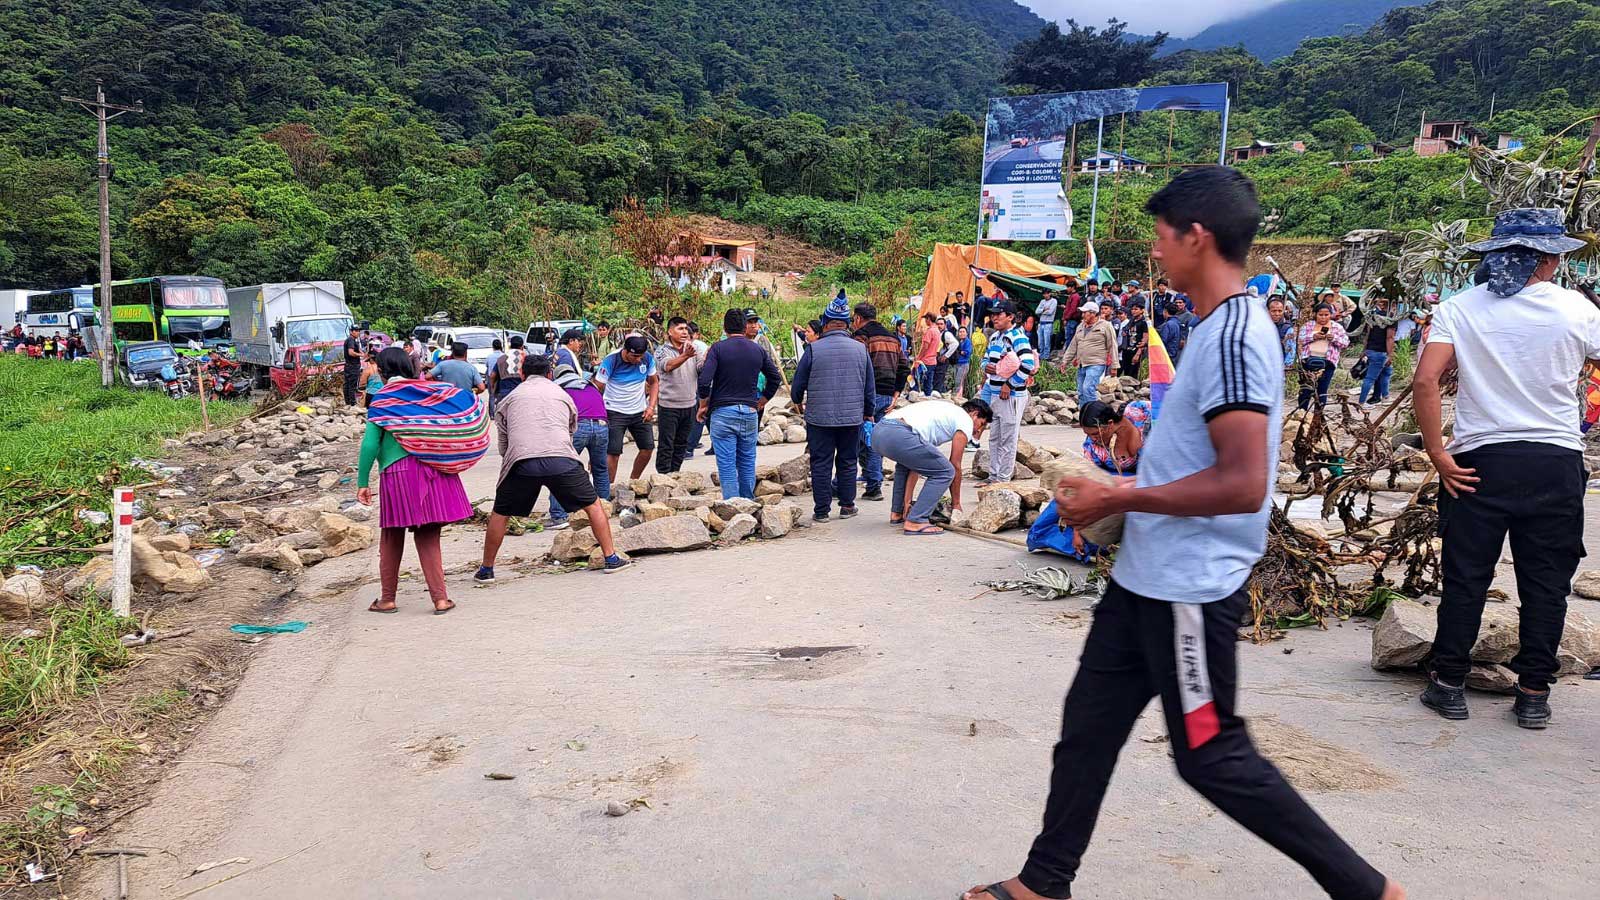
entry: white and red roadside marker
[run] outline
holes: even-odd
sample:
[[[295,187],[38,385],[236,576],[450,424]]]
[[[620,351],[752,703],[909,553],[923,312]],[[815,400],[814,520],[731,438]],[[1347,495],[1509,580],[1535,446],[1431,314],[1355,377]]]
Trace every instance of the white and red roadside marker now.
[[[131,542],[134,517],[134,491],[130,488],[118,487],[113,489],[112,522],[113,526],[112,547],[113,572],[111,604],[114,615],[126,617],[131,614]]]

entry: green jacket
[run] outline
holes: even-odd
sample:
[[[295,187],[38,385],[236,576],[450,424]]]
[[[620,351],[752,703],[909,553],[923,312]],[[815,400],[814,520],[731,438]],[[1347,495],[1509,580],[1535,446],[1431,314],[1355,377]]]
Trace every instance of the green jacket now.
[[[358,461],[357,488],[369,487],[369,473],[374,462],[378,463],[380,472],[408,454],[388,432],[376,424],[368,421],[362,441]]]

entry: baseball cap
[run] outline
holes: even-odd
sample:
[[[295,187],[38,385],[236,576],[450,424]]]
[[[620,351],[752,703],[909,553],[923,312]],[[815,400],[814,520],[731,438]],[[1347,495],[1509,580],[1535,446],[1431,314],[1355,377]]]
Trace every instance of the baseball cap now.
[[[576,340],[582,340],[584,336],[583,331],[579,328],[570,328],[562,333],[560,340],[564,344]]]
[[[643,353],[648,351],[648,340],[642,335],[629,335],[624,341],[624,347],[628,352],[637,353]]]
[[[1001,313],[1015,316],[1017,313],[1017,308],[1015,303],[1008,299],[1002,299],[995,302],[991,307],[991,313]]]

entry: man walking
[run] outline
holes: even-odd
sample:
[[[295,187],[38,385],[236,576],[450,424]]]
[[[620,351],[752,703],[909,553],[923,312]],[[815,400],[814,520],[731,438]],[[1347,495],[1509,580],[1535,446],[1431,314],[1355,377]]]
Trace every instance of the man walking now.
[[[1387,298],[1374,297],[1373,307],[1366,315],[1367,332],[1363,352],[1367,367],[1357,400],[1364,408],[1387,399],[1392,369],[1390,364],[1395,343],[1396,323],[1390,312]]]
[[[1101,318],[1099,308],[1093,304],[1081,307],[1081,324],[1064,354],[1066,362],[1076,368],[1076,379],[1080,408],[1097,399],[1097,385],[1111,368],[1115,350],[1116,336],[1113,326]]]
[[[1550,722],[1549,688],[1555,677],[1572,576],[1583,555],[1585,473],[1577,383],[1585,360],[1600,357],[1600,314],[1582,295],[1552,283],[1561,255],[1585,246],[1582,240],[1565,236],[1561,209],[1517,209],[1497,215],[1491,238],[1466,248],[1484,254],[1481,270],[1488,280],[1437,306],[1413,383],[1417,423],[1444,490],[1439,503],[1443,585],[1428,686],[1420,700],[1448,719],[1468,719],[1464,687],[1488,589],[1508,531],[1518,589],[1520,650],[1508,665],[1519,677],[1513,713],[1522,728],[1542,729]],[[1459,376],[1454,432],[1448,447],[1443,441],[1440,378],[1453,367]]]
[[[529,517],[543,488],[547,488],[564,509],[585,509],[604,557],[603,571],[610,574],[632,564],[617,554],[603,505],[573,448],[572,437],[579,423],[576,407],[566,392],[550,380],[550,357],[529,355],[522,360],[522,383],[499,401],[495,419],[501,465],[480,566],[474,576],[475,583],[493,583],[495,560],[506,533],[509,517]]]
[[[1125,512],[1125,529],[1107,590],[1097,607],[1076,675],[1066,698],[1043,824],[1020,875],[995,886],[971,888],[963,897],[1008,900],[1069,897],[1120,750],[1151,697],[1160,696],[1178,775],[1226,814],[1307,869],[1327,894],[1339,900],[1399,900],[1405,894],[1352,850],[1257,751],[1235,706],[1237,628],[1249,601],[1243,585],[1265,546],[1283,398],[1276,338],[1264,308],[1245,294],[1243,268],[1260,216],[1253,184],[1227,166],[1185,170],[1150,198],[1145,209],[1155,217],[1155,255],[1178,288],[1191,292],[1204,319],[1190,339],[1196,350],[1174,380],[1141,457],[1135,487],[1111,486],[1089,479],[1065,477],[1055,489],[1061,521],[1075,527]]]
[[[859,444],[863,422],[875,413],[875,373],[865,348],[850,337],[849,328],[852,312],[844,299],[835,297],[822,315],[823,331],[799,363],[791,387],[793,401],[804,413],[810,462],[815,522],[828,521],[834,496],[839,499],[841,519],[857,515],[855,502]]]
[[[709,348],[699,374],[699,420],[707,423],[718,468],[722,496],[726,499],[736,496],[754,499],[756,445],[760,414],[779,387],[780,374],[770,356],[746,335],[746,315],[743,309],[729,309],[724,316],[725,338]],[[765,385],[758,390],[758,380]]]
[[[679,471],[687,454],[690,436],[697,412],[697,395],[699,370],[707,352],[706,344],[691,339],[688,321],[681,317],[672,317],[667,324],[667,339],[657,350],[660,382],[658,424],[659,447],[656,458],[656,470],[661,473],[671,473]]]
[[[359,377],[365,358],[359,336],[361,327],[352,320],[342,347],[343,363],[343,398],[346,405],[351,406],[356,405],[359,392]]]
[[[994,340],[989,344],[985,359],[986,386],[980,397],[990,404],[993,414],[993,434],[989,443],[989,483],[1011,481],[1023,415],[1029,398],[1028,387],[1038,366],[1037,357],[1025,332],[1016,322],[1016,306],[1011,300],[999,300],[992,306],[990,316],[997,330]]]
[[[896,462],[890,524],[901,524],[906,535],[934,535],[944,532],[929,522],[938,502],[947,491],[951,492],[953,510],[962,510],[961,479],[961,462],[967,446],[979,437],[993,414],[985,401],[973,399],[959,407],[945,401],[930,401],[912,404],[887,416],[873,431],[872,442],[884,455]],[[925,483],[913,503],[910,498],[919,475]],[[938,449],[946,443],[951,444],[947,460]]]
[[[875,397],[872,419],[876,423],[891,409],[910,373],[910,364],[901,347],[897,336],[877,321],[877,309],[870,303],[860,303],[854,307],[852,321],[853,337],[865,347],[873,368]],[[883,479],[882,456],[864,440],[857,455],[866,484],[862,499],[876,502],[883,499],[881,488]]]
[[[1059,306],[1055,293],[1049,292],[1044,295],[1037,306],[1035,313],[1037,317],[1037,330],[1039,338],[1039,356],[1042,361],[1049,360],[1053,343],[1053,336],[1055,321]]]
[[[610,439],[608,454],[609,479],[615,483],[625,435],[631,434],[638,449],[633,464],[630,479],[640,479],[655,447],[655,436],[651,425],[656,418],[659,390],[659,378],[655,361],[648,349],[648,341],[643,335],[633,334],[625,338],[621,348],[605,358],[597,368],[593,381],[605,399]]]

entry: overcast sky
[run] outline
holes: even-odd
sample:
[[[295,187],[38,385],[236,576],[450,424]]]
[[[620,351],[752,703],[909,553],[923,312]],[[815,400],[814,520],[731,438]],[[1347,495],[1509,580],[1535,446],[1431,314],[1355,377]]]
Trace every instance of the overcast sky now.
[[[1019,0],[1043,18],[1058,22],[1070,17],[1082,24],[1100,26],[1113,14],[1120,20],[1128,22],[1130,31],[1147,34],[1163,29],[1176,37],[1189,37],[1212,24],[1273,5],[1282,0],[1189,0],[1177,4],[1169,0],[1121,0],[1113,4],[1088,0]]]

